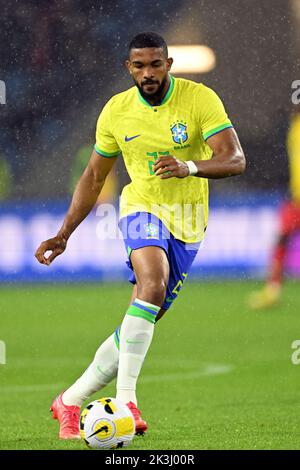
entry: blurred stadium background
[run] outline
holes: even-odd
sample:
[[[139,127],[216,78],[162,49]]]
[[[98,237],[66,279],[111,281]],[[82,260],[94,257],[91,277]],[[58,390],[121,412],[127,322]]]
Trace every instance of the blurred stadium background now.
[[[300,27],[300,4],[298,0],[237,1],[205,0],[189,1],[166,0],[147,4],[146,14],[144,3],[134,0],[122,0],[114,2],[68,0],[51,2],[24,0],[5,2],[1,0],[0,79],[6,84],[6,104],[0,104],[0,282],[67,280],[123,279],[127,274],[122,240],[99,240],[96,231],[100,219],[94,212],[70,240],[68,252],[49,269],[38,265],[33,254],[40,241],[55,234],[70,201],[72,190],[85,165],[93,144],[96,120],[103,105],[113,94],[132,85],[123,65],[126,54],[126,45],[132,36],[143,30],[153,30],[162,34],[170,45],[202,44],[210,47],[215,54],[216,66],[208,73],[178,74],[205,83],[219,93],[237,130],[248,160],[248,168],[245,175],[233,179],[211,182],[211,211],[206,240],[194,266],[195,274],[203,277],[218,276],[258,277],[264,275],[276,232],[276,209],[288,192],[288,165],[285,143],[291,105],[291,85],[299,73]],[[103,201],[118,203],[118,195],[127,179],[121,157],[107,185]],[[293,275],[300,275],[299,239],[294,239],[291,244],[286,270]]]

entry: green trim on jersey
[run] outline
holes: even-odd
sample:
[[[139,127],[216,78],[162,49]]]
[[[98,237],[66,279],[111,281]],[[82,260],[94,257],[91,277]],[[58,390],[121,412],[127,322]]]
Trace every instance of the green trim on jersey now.
[[[169,99],[174,89],[174,87],[175,81],[173,76],[171,75],[169,75],[170,80],[170,84],[168,90],[161,103],[160,106],[166,103]],[[138,91],[138,96],[140,101],[145,105],[151,107],[153,107],[141,94],[139,90]]]
[[[111,153],[106,152],[102,150],[95,144],[94,147],[95,151],[102,156],[110,158],[108,157],[114,157],[120,154],[120,151],[115,152]]]
[[[213,129],[212,129],[204,134],[203,135],[204,140],[205,140],[213,135],[218,133],[219,132],[228,128],[232,128],[233,127],[231,123],[227,123],[219,126]]]
[[[172,75],[169,75],[170,79],[170,85],[168,90],[166,94],[161,103],[161,105],[165,104],[169,99],[172,93],[173,93],[175,81]]]

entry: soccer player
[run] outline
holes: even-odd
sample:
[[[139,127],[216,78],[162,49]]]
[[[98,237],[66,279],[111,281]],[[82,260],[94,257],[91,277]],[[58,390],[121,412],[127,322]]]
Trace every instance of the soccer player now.
[[[135,86],[112,97],[104,107],[99,117],[96,133],[96,143],[89,162],[76,187],[70,207],[61,228],[56,236],[42,243],[35,254],[40,263],[48,265],[65,250],[70,235],[93,208],[106,178],[121,152],[131,181],[123,190],[120,205],[120,225],[129,259],[128,264],[133,272],[130,280],[134,285],[130,304],[120,327],[99,347],[91,364],[79,379],[55,399],[51,407],[54,417],[60,421],[60,437],[67,439],[79,437],[78,424],[81,405],[91,394],[101,389],[117,376],[116,398],[128,405],[134,416],[136,425],[136,434],[143,434],[148,429],[137,406],[136,385],[144,359],[151,343],[155,325],[175,300],[196,255],[207,224],[208,210],[208,178],[222,178],[241,174],[245,169],[245,158],[236,133],[217,94],[202,84],[172,76],[170,72],[173,60],[169,58],[167,46],[163,38],[155,33],[140,33],[132,39],[126,64]],[[52,252],[47,259],[44,255],[48,249]]]
[[[289,241],[296,231],[300,231],[300,104],[293,109],[287,137],[287,150],[289,161],[290,183],[290,198],[281,205],[279,213],[279,232],[275,246],[273,251],[269,273],[265,286],[259,291],[251,293],[248,300],[250,306],[254,309],[263,309],[277,304],[281,297],[282,291],[284,263]]]

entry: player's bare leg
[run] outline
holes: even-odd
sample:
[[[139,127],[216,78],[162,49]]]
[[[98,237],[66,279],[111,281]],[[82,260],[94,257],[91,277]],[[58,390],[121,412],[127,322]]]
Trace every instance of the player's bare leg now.
[[[143,434],[147,429],[147,425],[140,415],[140,412],[137,407],[136,385],[143,363],[152,340],[157,315],[161,312],[161,306],[165,299],[169,276],[169,263],[165,251],[161,248],[153,246],[148,246],[131,251],[131,262],[134,270],[136,281],[136,287],[133,293],[136,295],[126,314],[121,326],[120,341],[119,366],[117,381],[117,398],[128,405],[135,417],[137,433]]]
[[[169,278],[169,264],[166,253],[162,248],[154,246],[148,246],[132,251],[131,260],[133,266],[136,279],[137,296],[142,300],[161,306],[164,301]]]
[[[137,294],[137,285],[135,284],[133,288],[130,303],[129,305],[131,305],[135,299],[138,295]],[[168,310],[161,308],[156,317],[156,323],[159,321],[166,312]]]

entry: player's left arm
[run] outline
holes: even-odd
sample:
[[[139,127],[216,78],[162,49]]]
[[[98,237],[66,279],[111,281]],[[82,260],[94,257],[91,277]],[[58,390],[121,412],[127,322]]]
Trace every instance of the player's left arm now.
[[[201,160],[193,161],[197,168],[197,173],[193,175],[204,178],[211,178],[215,179],[228,177],[241,174],[245,171],[246,165],[246,161],[245,156],[238,138],[237,134],[233,128],[228,128],[208,138],[206,142],[211,148],[213,152],[211,160]],[[162,179],[173,178],[171,177],[183,178],[190,175],[187,163],[178,159],[174,156],[164,156],[157,159],[154,169],[155,174]]]

